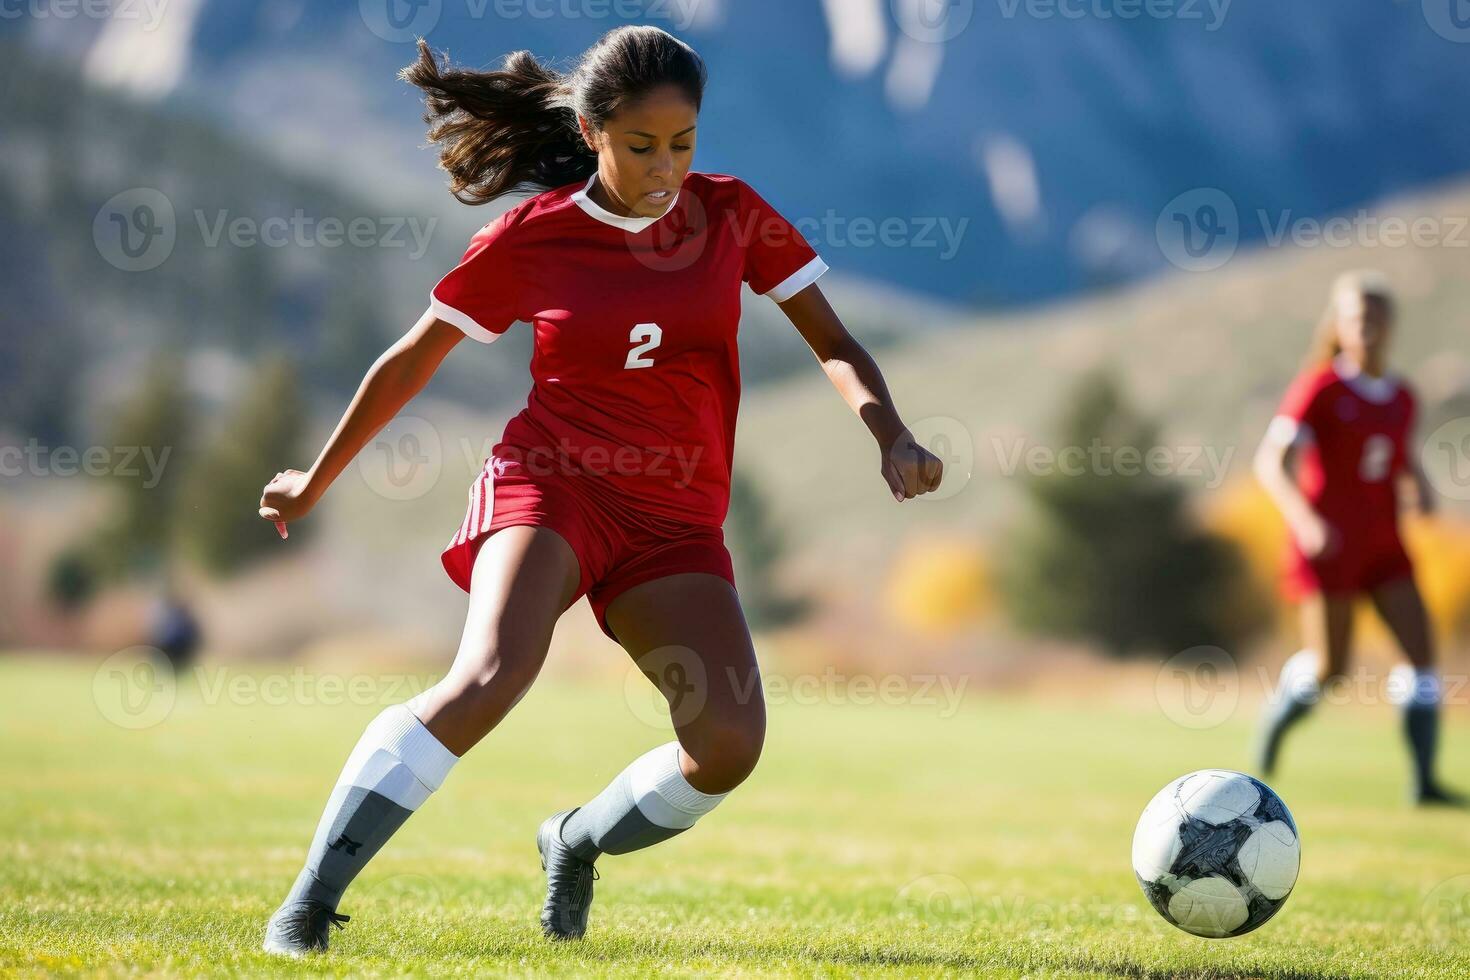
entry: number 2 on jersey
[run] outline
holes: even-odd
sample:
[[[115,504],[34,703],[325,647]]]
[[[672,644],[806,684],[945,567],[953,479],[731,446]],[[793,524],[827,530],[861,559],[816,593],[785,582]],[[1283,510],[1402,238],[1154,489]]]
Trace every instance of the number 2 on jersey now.
[[[656,323],[643,323],[635,326],[630,333],[629,342],[636,345],[629,351],[624,365],[625,369],[631,369],[649,367],[655,365],[652,357],[644,356],[659,346],[662,340],[662,329]]]

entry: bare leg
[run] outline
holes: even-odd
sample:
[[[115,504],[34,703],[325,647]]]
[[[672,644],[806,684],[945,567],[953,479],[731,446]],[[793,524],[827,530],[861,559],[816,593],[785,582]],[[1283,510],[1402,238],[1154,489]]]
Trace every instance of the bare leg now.
[[[553,938],[577,938],[585,932],[592,894],[593,862],[603,853],[621,854],[651,846],[689,829],[751,773],[759,757],[765,734],[765,707],[753,648],[734,587],[716,575],[686,572],[639,585],[620,595],[607,609],[607,622],[637,665],[668,699],[678,741],[659,746],[636,760],[585,806],[548,818],[537,837],[549,883],[542,915],[543,930]]]
[[[473,570],[470,605],[457,657],[444,678],[411,701],[411,707],[430,732],[456,755],[462,755],[494,728],[527,691],[543,665],[555,623],[573,596],[580,576],[576,556],[565,540],[547,528],[514,526],[498,531],[481,548]]]
[[[1343,674],[1347,670],[1352,636],[1353,601],[1351,597],[1338,595],[1329,596],[1319,593],[1305,598],[1300,607],[1301,628],[1305,648],[1286,661],[1264,719],[1257,764],[1263,774],[1269,776],[1274,771],[1285,736],[1290,729],[1307,715],[1319,700],[1322,687]]]
[[[554,624],[574,592],[578,578],[577,561],[566,541],[547,528],[511,527],[494,534],[482,547],[473,570],[469,611],[459,651],[446,677],[407,704],[389,707],[369,725],[345,765],[320,820],[304,866],[288,896],[267,927],[266,950],[291,955],[326,947],[330,923],[347,921],[335,912],[346,888],[409,816],[437,790],[459,757],[494,727],[527,690],[543,663]]]

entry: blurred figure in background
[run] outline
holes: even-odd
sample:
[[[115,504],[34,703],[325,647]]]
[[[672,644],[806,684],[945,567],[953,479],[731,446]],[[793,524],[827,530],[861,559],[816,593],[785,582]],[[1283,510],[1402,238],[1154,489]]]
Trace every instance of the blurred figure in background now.
[[[148,643],[162,652],[176,673],[191,665],[201,644],[202,634],[199,622],[188,603],[176,586],[170,581],[150,611]]]
[[[1422,473],[1412,441],[1416,400],[1404,380],[1388,373],[1387,349],[1394,321],[1394,300],[1385,280],[1375,272],[1353,272],[1338,277],[1319,327],[1309,364],[1290,387],[1255,457],[1255,472],[1287,521],[1291,539],[1284,584],[1288,598],[1299,602],[1303,649],[1285,663],[1264,722],[1257,765],[1266,776],[1273,773],[1286,732],[1314,708],[1326,683],[1345,674],[1351,650],[1354,602],[1366,593],[1402,649],[1408,663],[1395,668],[1388,685],[1389,696],[1400,706],[1414,766],[1414,800],[1421,804],[1464,804],[1463,798],[1443,788],[1434,776],[1441,694],[1428,618],[1398,526],[1400,493],[1406,487],[1422,513],[1432,510],[1432,491]]]

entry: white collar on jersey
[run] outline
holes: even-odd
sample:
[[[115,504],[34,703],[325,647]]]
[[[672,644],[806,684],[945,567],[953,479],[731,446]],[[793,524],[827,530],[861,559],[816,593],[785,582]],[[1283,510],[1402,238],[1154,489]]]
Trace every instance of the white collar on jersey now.
[[[1358,365],[1345,355],[1340,354],[1333,359],[1333,368],[1338,377],[1355,393],[1367,401],[1377,404],[1384,404],[1392,400],[1397,393],[1399,385],[1393,376],[1387,375],[1372,377],[1362,372]]]
[[[572,200],[591,217],[603,223],[631,232],[641,232],[673,210],[679,197],[680,191],[676,191],[663,215],[652,217],[629,217],[617,215],[603,208],[591,199],[588,192],[598,175],[594,172],[582,189],[572,194]]]

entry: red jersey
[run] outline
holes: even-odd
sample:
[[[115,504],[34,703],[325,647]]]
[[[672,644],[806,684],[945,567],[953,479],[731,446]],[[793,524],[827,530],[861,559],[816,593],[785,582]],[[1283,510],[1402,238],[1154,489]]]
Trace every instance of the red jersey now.
[[[716,526],[726,517],[740,383],[736,338],[741,306],[741,283],[782,303],[813,282],[828,268],[803,237],[746,184],[735,177],[690,172],[667,211],[660,218],[620,217],[600,207],[586,195],[594,179],[542,193],[509,210],[476,233],[459,265],[432,290],[431,312],[487,344],[520,320],[534,328],[533,385],[526,408],[509,422],[495,456],[522,459],[528,472],[573,474],[590,492],[614,494],[642,517]]]
[[[1288,420],[1303,448],[1298,474],[1299,487],[1317,512],[1341,532],[1350,547],[1356,538],[1371,541],[1396,540],[1398,523],[1397,476],[1406,468],[1416,405],[1408,387],[1394,377],[1371,378],[1356,372],[1355,367],[1341,359],[1305,372],[1290,386],[1278,413],[1278,419]]]

